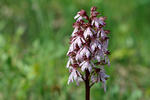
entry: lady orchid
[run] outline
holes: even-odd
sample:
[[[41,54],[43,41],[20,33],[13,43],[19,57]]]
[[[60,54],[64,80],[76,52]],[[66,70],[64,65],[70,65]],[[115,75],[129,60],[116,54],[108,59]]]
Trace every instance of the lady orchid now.
[[[74,18],[76,21],[73,25],[74,30],[72,33],[70,40],[70,47],[67,53],[67,54],[69,57],[69,59],[67,65],[68,70],[69,68],[70,75],[68,80],[68,84],[74,81],[79,85],[80,82],[85,82],[86,94],[86,100],[89,100],[90,98],[90,88],[96,83],[101,82],[105,92],[106,90],[106,81],[109,77],[105,72],[104,65],[106,65],[110,66],[110,62],[108,58],[108,56],[110,53],[108,49],[107,50],[109,38],[107,35],[111,32],[108,30],[104,30],[105,25],[106,27],[105,19],[106,21],[106,17],[101,17],[103,16],[98,17],[99,13],[95,10],[98,9],[95,7],[91,7],[90,18],[87,14],[85,10],[80,10]]]

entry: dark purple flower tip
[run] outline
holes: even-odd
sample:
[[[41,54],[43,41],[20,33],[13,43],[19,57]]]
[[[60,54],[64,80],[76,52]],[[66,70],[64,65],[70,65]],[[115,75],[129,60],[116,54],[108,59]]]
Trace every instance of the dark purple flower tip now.
[[[86,16],[86,11],[82,9],[79,13],[81,17],[82,15],[82,17]]]
[[[77,64],[72,64],[73,69],[74,68],[78,68],[80,66]]]
[[[99,24],[101,25],[99,25],[99,29],[100,29],[106,25],[104,22],[104,25]]]
[[[101,69],[99,68],[95,68],[95,72],[98,73],[99,73]]]
[[[104,30],[105,33],[108,34],[110,33],[110,30]]]
[[[101,41],[103,42],[109,39],[109,37],[101,37]]]
[[[69,52],[68,56],[72,57],[77,55],[76,54],[75,52],[74,52]]]
[[[76,34],[81,37],[83,37],[83,35],[84,31],[80,30],[76,33]]]
[[[92,8],[91,6],[91,11],[96,11],[97,9],[97,7],[93,6]]]
[[[89,27],[91,27],[91,24],[89,23],[87,23],[85,24],[86,28]]]
[[[95,65],[105,65],[106,64],[105,60],[101,60],[100,62],[96,62]]]
[[[78,27],[79,27],[83,24],[83,20],[79,20],[81,21],[78,21],[74,23],[73,24],[73,28]]]
[[[76,43],[76,49],[75,47],[74,51],[78,51],[80,49],[78,45]]]
[[[110,55],[110,51],[108,49],[105,53],[106,55]]]

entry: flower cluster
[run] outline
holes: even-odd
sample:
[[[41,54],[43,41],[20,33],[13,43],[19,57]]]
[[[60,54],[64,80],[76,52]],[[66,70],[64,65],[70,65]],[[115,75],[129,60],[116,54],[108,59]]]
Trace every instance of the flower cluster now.
[[[68,84],[71,82],[76,81],[77,85],[80,84],[78,83],[85,80],[85,72],[86,70],[90,73],[89,78],[91,84],[97,83],[98,82],[102,82],[102,85],[105,91],[106,89],[105,83],[109,76],[105,74],[104,65],[106,65],[110,66],[110,62],[109,61],[108,56],[110,53],[108,49],[107,50],[109,38],[107,35],[111,32],[108,30],[104,30],[105,25],[106,27],[105,19],[106,21],[106,17],[101,17],[103,16],[98,17],[99,13],[95,10],[97,9],[96,7],[92,7],[91,9],[90,18],[87,14],[85,10],[80,10],[74,18],[76,21],[73,25],[74,30],[72,33],[70,40],[70,47],[67,53],[67,54],[69,57],[69,59],[67,65],[68,70],[69,68],[70,75],[68,80]]]

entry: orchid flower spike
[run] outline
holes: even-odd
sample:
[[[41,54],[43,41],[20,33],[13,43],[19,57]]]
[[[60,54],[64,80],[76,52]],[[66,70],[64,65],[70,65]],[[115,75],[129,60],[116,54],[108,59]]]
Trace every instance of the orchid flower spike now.
[[[108,30],[104,30],[105,25],[106,27],[106,21],[105,23],[106,17],[100,16],[99,15],[100,13],[96,11],[97,8],[95,7],[91,7],[90,18],[87,14],[85,10],[80,10],[74,18],[76,21],[73,25],[74,29],[71,36],[70,41],[70,45],[69,49],[67,53],[67,56],[69,56],[67,67],[69,69],[70,75],[68,80],[68,84],[74,81],[76,81],[76,82],[78,86],[80,82],[87,80],[86,74],[86,70],[89,74],[89,75],[88,79],[91,85],[98,82],[102,83],[102,87],[104,88],[104,91],[106,91],[106,81],[109,77],[105,72],[105,65],[106,65],[110,66],[110,62],[108,58],[108,56],[110,53],[108,49],[108,45],[109,39],[108,34],[111,32]]]

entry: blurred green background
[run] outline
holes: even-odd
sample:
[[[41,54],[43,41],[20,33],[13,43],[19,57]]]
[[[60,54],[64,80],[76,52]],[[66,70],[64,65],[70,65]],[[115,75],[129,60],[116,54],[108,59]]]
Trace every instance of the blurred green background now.
[[[68,58],[65,56],[69,47],[69,38],[73,30],[72,25],[75,22],[73,18],[80,9],[84,9],[89,12],[91,6],[97,6],[101,14],[108,17],[106,29],[111,29],[109,48],[112,54],[109,57],[111,61],[111,68],[106,67],[107,73],[111,76],[107,83],[107,91],[105,94],[100,84],[94,85],[91,91],[91,100],[150,100],[150,30],[150,0],[0,0],[0,100],[84,100],[84,86],[83,82],[79,87],[74,83],[67,86],[67,82],[69,74],[65,66]]]

